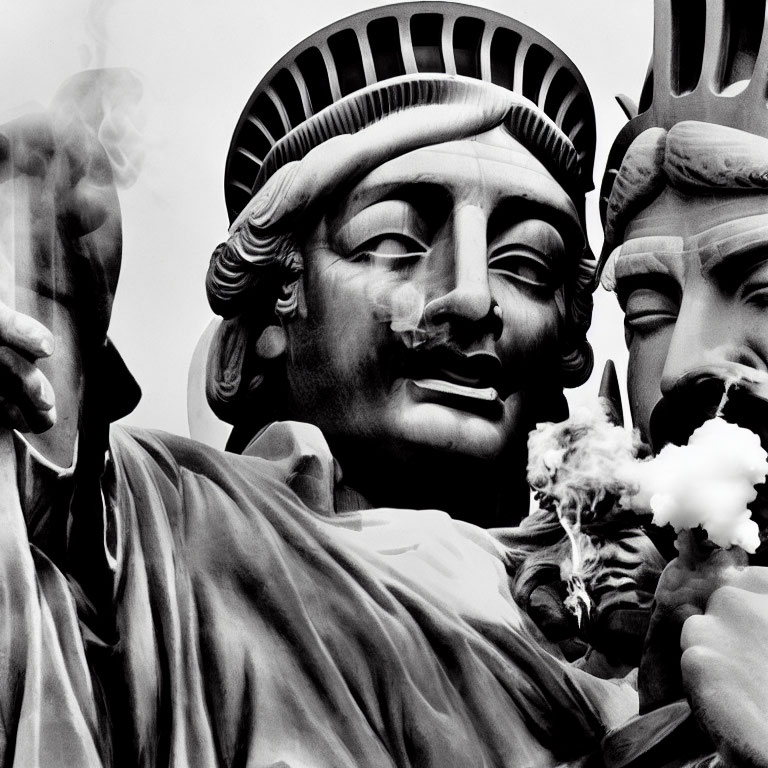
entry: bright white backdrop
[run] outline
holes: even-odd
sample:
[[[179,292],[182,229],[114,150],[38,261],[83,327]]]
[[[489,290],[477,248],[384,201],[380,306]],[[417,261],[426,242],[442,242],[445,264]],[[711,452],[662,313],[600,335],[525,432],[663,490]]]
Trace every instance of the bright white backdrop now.
[[[186,371],[197,340],[210,319],[202,282],[212,248],[226,236],[227,222],[223,197],[223,167],[232,131],[246,100],[261,77],[294,44],[327,24],[371,5],[355,0],[331,0],[323,4],[301,0],[219,0],[0,0],[0,67],[4,73],[0,112],[13,116],[26,101],[46,104],[58,85],[69,75],[89,66],[127,66],[138,72],[145,86],[143,136],[146,152],[143,171],[137,183],[122,194],[124,241],[123,270],[110,334],[145,391],[141,404],[126,421],[186,434]],[[595,179],[598,186],[612,139],[626,119],[612,97],[621,91],[637,99],[649,59],[652,35],[652,3],[648,0],[482,0],[481,5],[517,18],[554,40],[577,64],[591,89],[597,113],[598,143]],[[625,361],[621,316],[613,297],[599,290],[591,338],[597,357],[592,381],[571,395],[571,402],[594,395],[605,358],[614,357],[623,376]],[[601,241],[596,191],[588,197],[590,242],[597,254]]]

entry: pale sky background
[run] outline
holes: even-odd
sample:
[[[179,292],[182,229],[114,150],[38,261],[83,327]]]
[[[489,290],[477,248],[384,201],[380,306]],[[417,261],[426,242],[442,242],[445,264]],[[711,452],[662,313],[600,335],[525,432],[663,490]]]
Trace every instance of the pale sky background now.
[[[186,396],[188,367],[196,342],[212,317],[204,295],[204,276],[212,249],[226,237],[228,223],[224,205],[223,168],[232,132],[246,100],[267,70],[296,43],[331,22],[372,5],[354,0],[336,0],[322,4],[296,0],[185,0],[0,0],[0,68],[5,74],[0,100],[0,117],[14,116],[26,101],[46,105],[59,84],[71,74],[92,66],[126,66],[138,72],[145,86],[143,135],[146,154],[142,175],[134,186],[122,193],[124,237],[123,267],[110,334],[144,390],[142,402],[126,422],[188,435]],[[598,134],[595,182],[598,187],[609,147],[625,119],[613,96],[619,92],[638,98],[650,55],[652,35],[652,0],[485,0],[477,4],[519,19],[559,44],[580,69],[591,90],[596,109]],[[594,395],[606,356],[615,358],[622,376],[626,361],[621,316],[613,296],[598,291],[591,339],[596,353],[595,373],[589,383],[574,393],[571,402]],[[602,244],[596,191],[588,196],[589,237],[596,254]]]

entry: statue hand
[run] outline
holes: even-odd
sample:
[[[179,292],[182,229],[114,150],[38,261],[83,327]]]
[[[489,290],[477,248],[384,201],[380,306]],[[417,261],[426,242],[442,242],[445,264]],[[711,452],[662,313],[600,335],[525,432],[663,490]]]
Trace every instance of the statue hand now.
[[[638,678],[641,712],[646,712],[683,697],[684,693],[680,671],[680,641],[683,625],[689,618],[703,613],[713,592],[746,565],[747,559],[746,553],[739,548],[715,550],[705,561],[693,562],[690,558],[679,557],[671,561],[663,571],[656,590],[654,608],[645,642]]]
[[[665,563],[655,546],[643,531],[637,528],[622,528],[614,527],[598,536],[600,562],[599,569],[590,584],[589,591],[594,603],[589,621],[580,629],[575,617],[564,605],[566,591],[558,570],[552,567],[536,569],[534,578],[529,577],[530,590],[525,605],[527,612],[548,638],[558,643],[569,658],[578,653],[579,643],[583,654],[589,644],[603,655],[607,663],[615,667],[637,667],[651,612],[654,591]]]
[[[55,399],[52,386],[36,365],[35,360],[52,355],[54,343],[52,334],[42,325],[31,317],[12,310],[0,301],[0,423],[20,431],[40,433],[50,428],[56,421]]]
[[[681,664],[683,685],[699,722],[710,736],[729,765],[767,768],[768,764],[768,727],[765,722],[768,711],[768,665],[765,660],[768,643],[768,568],[751,566],[730,574],[726,585],[716,589],[710,596],[703,614],[693,616],[685,622],[681,638],[682,655]]]
[[[656,587],[666,563],[651,540],[644,531],[638,528],[624,528],[602,538],[599,551],[600,567],[592,582],[590,593],[596,605],[590,626],[590,643],[614,665],[626,665],[633,668],[639,664],[644,639],[648,629]]]

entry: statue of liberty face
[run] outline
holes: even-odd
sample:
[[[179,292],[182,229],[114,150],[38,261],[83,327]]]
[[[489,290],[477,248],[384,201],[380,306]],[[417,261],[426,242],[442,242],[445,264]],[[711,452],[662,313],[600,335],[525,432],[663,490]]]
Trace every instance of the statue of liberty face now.
[[[628,389],[634,424],[657,452],[666,442],[685,442],[692,430],[716,413],[723,400],[725,382],[734,382],[723,416],[759,434],[764,447],[768,444],[768,311],[768,217],[765,191],[738,180],[761,177],[743,163],[746,157],[753,163],[768,147],[764,138],[720,126],[689,122],[674,127],[669,133],[664,170],[666,181],[661,192],[626,221],[622,242],[607,268],[625,314],[626,335],[629,352]],[[768,502],[763,491],[751,508],[763,531],[768,520]]]
[[[650,418],[657,401],[700,371],[728,371],[735,364],[765,372],[768,367],[768,219],[765,194],[720,193],[716,195],[689,196],[670,188],[630,222],[617,266],[617,292],[624,308],[630,356],[629,379],[630,402],[636,425],[651,439]]]
[[[336,444],[376,445],[405,456],[425,450],[493,459],[514,444],[523,445],[537,415],[527,408],[534,390],[559,387],[564,282],[585,244],[579,220],[570,198],[539,161],[501,126],[472,138],[430,145],[381,164],[328,205],[320,221],[300,238],[305,270],[299,311],[284,323],[288,341],[287,371],[292,403],[291,417],[314,423]]]

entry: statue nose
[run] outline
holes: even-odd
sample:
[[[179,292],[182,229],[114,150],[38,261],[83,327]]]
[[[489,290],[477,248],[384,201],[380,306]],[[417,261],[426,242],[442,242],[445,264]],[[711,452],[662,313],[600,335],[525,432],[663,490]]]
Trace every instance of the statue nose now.
[[[711,345],[702,344],[694,338],[690,338],[684,350],[670,348],[661,381],[661,392],[665,395],[703,379],[737,380],[749,376],[750,371],[766,372],[765,363],[755,351],[745,345],[733,344]]]
[[[765,361],[750,342],[751,328],[747,318],[740,313],[739,308],[723,298],[708,285],[694,285],[683,299],[666,355],[661,380],[661,393],[667,395],[687,380],[691,380],[699,374],[724,378],[738,377],[747,370],[766,372]]]
[[[499,310],[495,311],[489,283],[487,256],[486,217],[480,208],[468,205],[454,213],[452,236],[446,240],[436,260],[435,269],[439,274],[434,273],[429,277],[442,285],[441,293],[430,301],[425,308],[425,320],[435,326],[442,323],[483,321],[492,316],[500,320]],[[494,328],[494,336],[501,332]]]
[[[435,324],[454,318],[460,318],[472,321],[481,320],[489,314],[491,307],[491,298],[489,289],[478,280],[464,281],[439,298],[430,302],[425,309],[425,314],[428,322]]]

